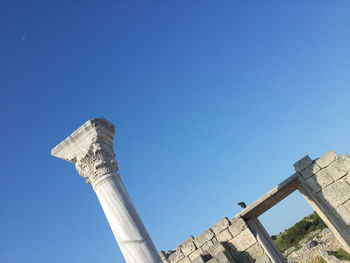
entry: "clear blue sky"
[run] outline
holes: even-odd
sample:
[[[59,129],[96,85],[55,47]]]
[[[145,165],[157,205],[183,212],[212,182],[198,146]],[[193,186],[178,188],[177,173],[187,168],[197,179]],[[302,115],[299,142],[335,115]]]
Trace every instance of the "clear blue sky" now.
[[[0,7],[0,51],[1,183],[0,200],[1,210],[0,261],[8,263],[68,262],[109,263],[123,261],[94,192],[77,173],[73,165],[50,156],[50,149],[90,118],[103,117],[114,123],[117,129],[115,148],[122,178],[158,249],[171,250],[190,235],[197,235],[224,216],[231,217],[240,211],[237,201],[251,202],[293,173],[293,163],[308,153],[313,159],[334,148],[339,154],[350,153],[350,1],[209,1],[205,0],[149,1],[34,1],[2,0]],[[278,232],[311,211],[303,200],[296,195],[261,218],[271,233]]]

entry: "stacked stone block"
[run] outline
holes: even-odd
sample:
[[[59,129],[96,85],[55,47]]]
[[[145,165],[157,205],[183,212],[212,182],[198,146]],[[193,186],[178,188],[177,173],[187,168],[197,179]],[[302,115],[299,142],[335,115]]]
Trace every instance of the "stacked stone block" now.
[[[306,156],[293,165],[294,166],[301,184],[307,191],[309,197],[316,202],[320,208],[322,208],[325,215],[340,234],[334,233],[339,237],[339,235],[348,243],[349,241],[346,236],[350,236],[350,172],[350,157],[347,155],[340,157],[333,149],[323,156],[313,161],[309,156]]]
[[[160,253],[163,263],[167,263],[229,263],[251,263],[255,262],[264,263],[270,263],[270,261],[261,245],[260,245],[244,220],[240,217],[231,220],[224,218],[220,220],[210,228],[195,238],[191,236],[173,251],[166,253],[162,250]]]
[[[309,156],[306,156],[294,164],[296,175],[292,177],[298,179],[299,189],[314,208],[326,222],[330,228],[349,253],[350,251],[350,156],[346,155],[341,158],[335,151],[329,151],[327,154],[313,161]],[[241,214],[230,220],[225,217],[195,238],[192,236],[186,240],[173,251],[166,253],[162,250],[160,253],[161,258],[164,263],[222,263],[270,263],[272,262],[267,253],[258,240]],[[273,251],[264,244],[270,255]]]

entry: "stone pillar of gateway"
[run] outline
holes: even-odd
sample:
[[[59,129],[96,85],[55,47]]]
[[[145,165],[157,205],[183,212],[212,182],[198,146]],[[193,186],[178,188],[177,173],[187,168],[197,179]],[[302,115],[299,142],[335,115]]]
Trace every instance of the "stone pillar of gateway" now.
[[[86,182],[91,185],[97,196],[122,253],[127,263],[162,263],[157,251],[138,214],[117,172],[118,168],[113,149],[113,141],[115,133],[115,129],[113,125],[104,119],[94,119],[88,121],[79,128],[51,151],[51,155],[74,163],[80,175],[86,178]]]

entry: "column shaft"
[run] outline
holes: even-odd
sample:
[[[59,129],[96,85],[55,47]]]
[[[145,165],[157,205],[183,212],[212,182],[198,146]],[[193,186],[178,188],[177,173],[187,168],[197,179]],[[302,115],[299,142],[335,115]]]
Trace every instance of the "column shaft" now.
[[[94,119],[88,121],[80,127],[51,151],[52,155],[74,163],[76,168],[81,176],[85,178],[87,183],[91,184],[98,198],[122,253],[127,263],[162,263],[161,259],[142,222],[117,172],[118,168],[113,149],[113,141],[115,133],[114,125],[103,119]]]
[[[94,189],[112,230],[116,240],[127,263],[162,263],[157,251],[144,226],[135,208],[132,203],[124,185],[117,174],[108,174],[95,181],[92,185]]]

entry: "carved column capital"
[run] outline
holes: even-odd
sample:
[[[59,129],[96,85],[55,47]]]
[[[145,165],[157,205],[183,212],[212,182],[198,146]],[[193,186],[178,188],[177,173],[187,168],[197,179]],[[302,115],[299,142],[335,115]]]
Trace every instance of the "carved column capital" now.
[[[85,177],[87,183],[91,183],[100,177],[106,174],[112,173],[116,173],[118,169],[117,164],[114,153],[112,148],[102,142],[97,141],[92,143],[88,148],[78,154],[77,159],[77,163],[76,161],[75,166],[81,176]]]
[[[74,163],[80,175],[86,178],[86,183],[92,183],[100,177],[107,174],[116,173],[118,169],[113,148],[113,141],[115,133],[115,127],[105,119],[94,119],[88,121],[52,150],[52,155]]]
[[[94,119],[88,121],[79,128],[51,151],[52,155],[74,163],[78,171],[92,186],[100,202],[104,212],[122,252],[127,263],[162,263],[157,251],[140,218],[122,182],[117,173],[118,168],[113,149],[113,139],[115,134],[115,130],[113,125],[104,119]]]

